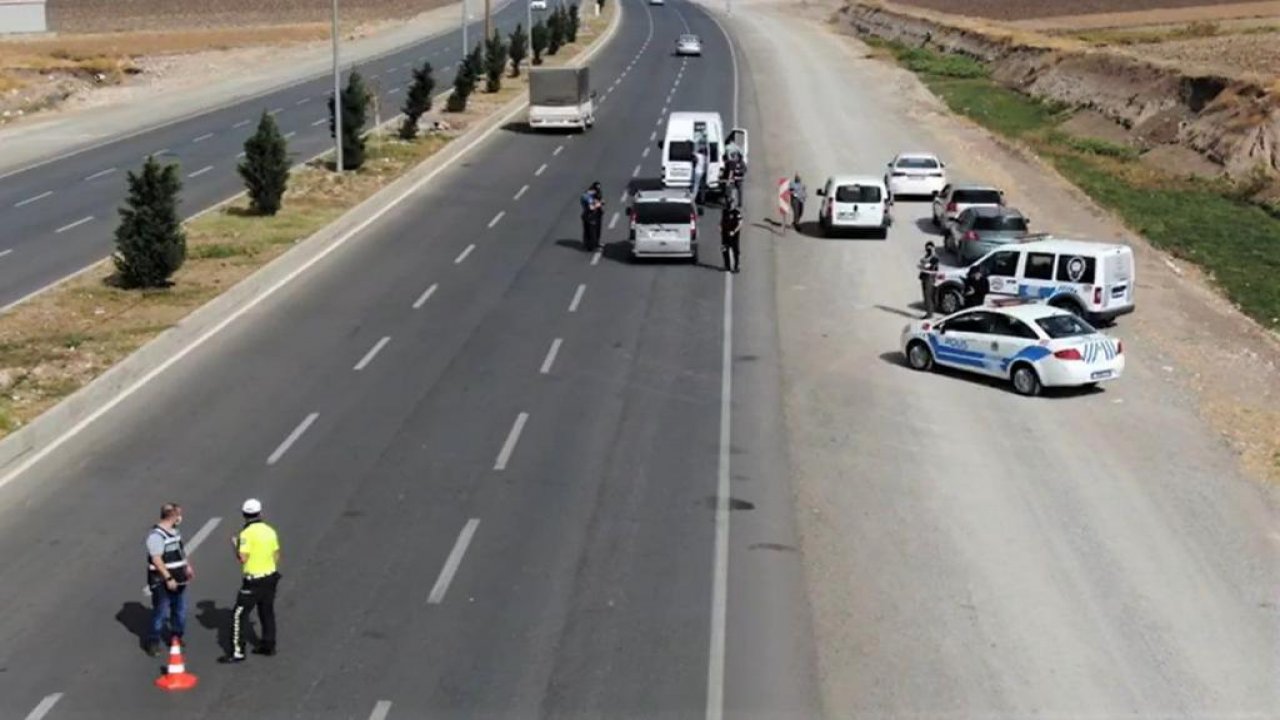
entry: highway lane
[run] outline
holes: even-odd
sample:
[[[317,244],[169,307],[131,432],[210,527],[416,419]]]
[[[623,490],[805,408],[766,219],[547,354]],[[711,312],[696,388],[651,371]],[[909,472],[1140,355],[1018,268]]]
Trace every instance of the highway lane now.
[[[0,254],[0,290],[0,307],[8,305],[109,254],[118,210],[126,194],[126,171],[138,169],[148,154],[179,165],[184,185],[181,210],[186,218],[244,189],[236,170],[244,142],[253,132],[262,112],[271,112],[288,140],[291,154],[298,162],[330,149],[327,102],[333,80],[316,77],[256,98],[248,99],[0,178]],[[433,64],[438,93],[449,88],[461,50],[460,30],[433,37],[418,44],[355,65],[377,94],[384,119],[397,113],[411,81],[411,70],[425,61]],[[526,20],[524,5],[514,1],[495,11],[494,24],[505,34]],[[469,28],[468,42],[476,42],[484,32],[482,21]]]
[[[705,701],[712,565],[712,498],[717,490],[724,276],[700,266],[617,263],[622,221],[606,234],[615,244],[599,259],[579,251],[576,195],[589,179],[600,179],[613,199],[639,162],[644,175],[657,170],[650,138],[670,89],[676,106],[697,102],[728,110],[731,99],[724,42],[708,35],[709,57],[683,64],[669,53],[688,5],[653,9],[634,1],[615,42],[592,63],[602,88],[628,73],[604,103],[594,132],[570,138],[503,133],[319,268],[225,331],[215,347],[195,353],[0,493],[0,547],[13,562],[0,569],[0,698],[23,714],[54,693],[62,693],[49,718],[127,715],[364,717],[380,706],[389,717],[561,714],[701,715]],[[137,540],[159,501],[173,496],[188,505],[189,533],[213,516],[226,517],[198,550],[188,662],[202,677],[202,689],[179,700],[149,687],[155,668],[115,616],[135,625],[141,617]],[[223,623],[236,581],[224,546],[240,499],[260,495],[286,542],[281,657],[252,660],[254,673],[213,665],[215,628]],[[777,466],[773,441],[755,438],[752,463]],[[732,398],[741,415],[759,409],[750,385]],[[753,590],[746,578],[731,578],[736,595]],[[771,624],[756,615],[739,629]]]

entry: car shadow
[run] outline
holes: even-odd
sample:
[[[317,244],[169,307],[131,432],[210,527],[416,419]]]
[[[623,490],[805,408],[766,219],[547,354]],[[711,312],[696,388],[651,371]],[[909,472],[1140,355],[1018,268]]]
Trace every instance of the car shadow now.
[[[880,230],[834,229],[824,232],[820,221],[801,221],[798,232],[807,237],[825,240],[869,240],[880,241],[888,239],[887,233],[885,239],[879,236]]]
[[[916,312],[879,304],[873,306],[882,311],[909,319],[916,320],[925,319],[922,317],[923,309],[923,303],[913,303],[910,307],[920,306]]]
[[[116,621],[120,623],[127,631],[136,637],[138,649],[147,651],[147,640],[150,632],[151,616],[151,609],[140,602],[134,601],[124,602],[115,616]]]
[[[544,133],[533,128],[525,121],[512,121],[503,125],[501,129],[504,131],[522,135],[539,135]]]
[[[945,237],[944,231],[934,225],[931,217],[917,218],[914,222],[917,228],[921,233],[938,237]]]

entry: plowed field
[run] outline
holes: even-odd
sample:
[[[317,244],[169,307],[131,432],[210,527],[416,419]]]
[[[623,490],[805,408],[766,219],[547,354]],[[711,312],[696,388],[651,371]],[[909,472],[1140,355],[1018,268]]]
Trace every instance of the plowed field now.
[[[310,23],[329,20],[331,0],[124,0],[48,0],[47,11],[51,29],[63,33],[86,33],[135,30],[163,30],[192,28]],[[445,4],[448,0],[341,0],[341,11],[344,21],[363,22],[373,20],[406,18]]]

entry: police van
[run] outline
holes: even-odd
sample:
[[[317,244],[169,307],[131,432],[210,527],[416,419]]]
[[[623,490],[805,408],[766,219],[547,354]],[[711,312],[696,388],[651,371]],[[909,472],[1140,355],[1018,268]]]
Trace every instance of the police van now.
[[[979,266],[988,277],[991,299],[1012,298],[1042,302],[1070,311],[1092,322],[1113,320],[1134,310],[1135,264],[1132,249],[1125,245],[1051,238],[997,248],[968,267],[946,269],[938,273],[935,283],[937,307],[946,315],[955,312],[964,306],[964,281],[970,267]]]
[[[678,111],[669,114],[664,138],[658,142],[662,152],[661,159],[663,183],[668,187],[692,187],[696,148],[705,147],[708,155],[708,164],[705,181],[708,188],[714,191],[719,188],[720,171],[723,161],[723,149],[726,142],[733,141],[741,148],[744,161],[748,153],[748,135],[745,129],[735,128],[726,136],[723,120],[719,112],[694,112]]]

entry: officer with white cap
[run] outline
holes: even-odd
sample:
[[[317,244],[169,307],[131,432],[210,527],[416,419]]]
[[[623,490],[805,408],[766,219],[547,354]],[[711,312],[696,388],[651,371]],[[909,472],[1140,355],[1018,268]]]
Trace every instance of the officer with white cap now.
[[[278,569],[280,547],[276,531],[262,519],[262,503],[252,498],[245,501],[242,507],[244,522],[242,530],[231,538],[236,557],[242,568],[243,579],[236,601],[233,613],[232,652],[225,660],[233,663],[245,661],[245,639],[244,630],[250,613],[257,608],[261,625],[261,637],[254,650],[255,654],[274,655],[276,650],[276,632],[274,601],[280,576]]]

